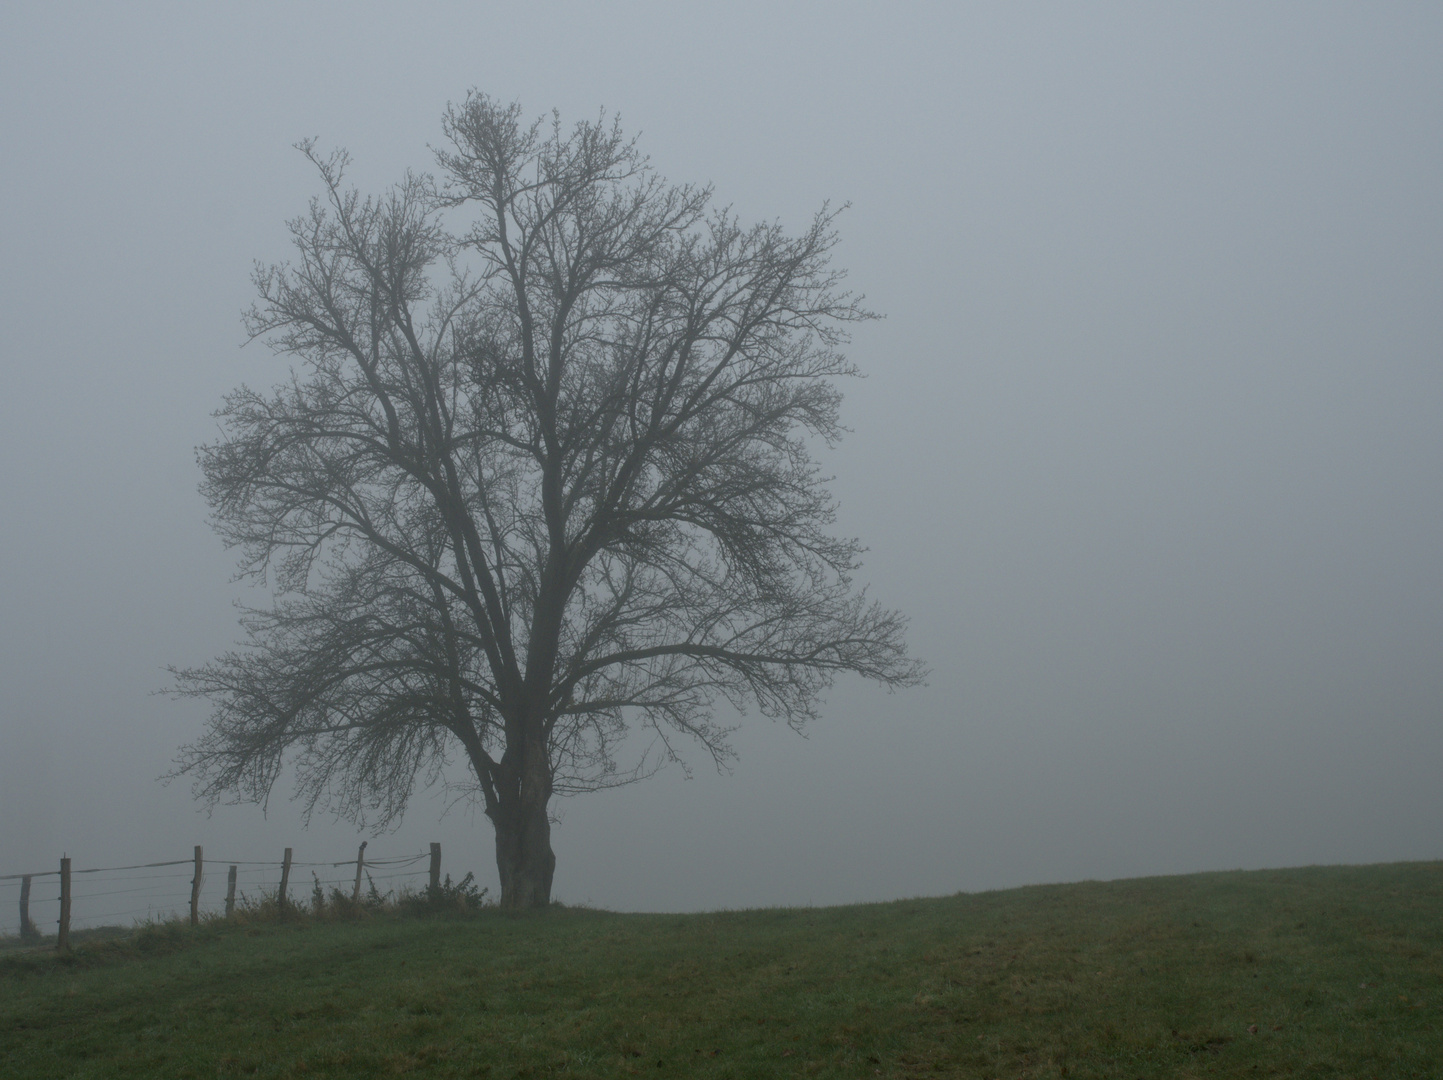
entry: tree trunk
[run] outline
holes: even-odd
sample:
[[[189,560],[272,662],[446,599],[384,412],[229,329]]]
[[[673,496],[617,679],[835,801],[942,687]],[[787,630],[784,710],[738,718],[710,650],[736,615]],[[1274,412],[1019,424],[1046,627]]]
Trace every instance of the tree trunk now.
[[[549,906],[555,861],[550,841],[549,801],[551,794],[551,776],[544,750],[532,739],[523,754],[522,775],[518,784],[508,792],[498,791],[499,801],[492,818],[496,836],[496,856],[501,889],[500,906],[517,910]]]
[[[501,888],[500,904],[503,908],[522,909],[549,906],[555,859],[550,842],[550,826],[545,801],[533,804],[503,808],[493,820],[496,839],[496,856]]]

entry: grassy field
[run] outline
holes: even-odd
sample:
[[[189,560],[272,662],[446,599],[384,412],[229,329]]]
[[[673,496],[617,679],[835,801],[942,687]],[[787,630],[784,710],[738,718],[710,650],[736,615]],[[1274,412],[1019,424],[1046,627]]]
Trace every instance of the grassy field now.
[[[1443,863],[1202,875],[1044,887],[865,906],[665,916],[564,909],[512,916],[490,909],[467,915],[152,929],[122,941],[95,941],[66,958],[10,950],[0,961],[0,1075],[7,1077],[613,1077],[638,1075],[718,1077],[1435,1077],[1443,1075]]]

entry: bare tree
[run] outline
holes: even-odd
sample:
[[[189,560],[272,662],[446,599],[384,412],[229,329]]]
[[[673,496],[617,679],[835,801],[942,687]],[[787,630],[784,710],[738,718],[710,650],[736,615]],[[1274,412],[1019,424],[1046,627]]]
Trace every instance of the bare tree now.
[[[859,544],[829,535],[835,508],[808,447],[839,436],[837,379],[854,371],[839,351],[848,324],[869,317],[830,266],[834,214],[825,208],[799,236],[771,224],[743,228],[729,212],[709,208],[710,189],[667,185],[613,122],[523,124],[520,110],[475,93],[446,112],[438,178],[412,175],[381,197],[364,198],[343,185],[348,158],[303,144],[325,186],[307,214],[291,222],[295,261],[259,270],[247,330],[298,361],[288,382],[265,395],[242,387],[224,401],[221,441],[197,452],[218,532],[242,553],[242,572],[273,583],[274,605],[246,613],[247,644],[201,668],[177,671],[177,692],[214,703],[207,731],[177,759],[204,798],[267,799],[285,762],[293,762],[308,813],[320,807],[377,827],[396,819],[417,784],[436,781],[455,752],[463,752],[494,830],[504,906],[548,904],[554,865],[548,808],[553,797],[631,781],[676,755],[679,737],[724,763],[729,730],[712,717],[720,698],[801,727],[837,672],[854,672],[893,688],[917,682],[923,672],[905,653],[903,619],[853,587]],[[623,737],[639,728],[652,732],[648,750],[618,766]]]

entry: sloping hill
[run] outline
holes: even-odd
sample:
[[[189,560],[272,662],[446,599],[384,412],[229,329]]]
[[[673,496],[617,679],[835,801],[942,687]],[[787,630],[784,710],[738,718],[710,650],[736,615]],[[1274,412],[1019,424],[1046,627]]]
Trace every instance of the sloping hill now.
[[[1042,887],[863,906],[664,916],[561,909],[514,917],[489,909],[473,915],[150,930],[125,943],[98,943],[67,958],[12,955],[0,964],[0,1073],[7,1077],[700,1076],[704,1077],[895,1076],[1159,1077],[1188,1076],[1443,1076],[1443,862],[1204,875]]]

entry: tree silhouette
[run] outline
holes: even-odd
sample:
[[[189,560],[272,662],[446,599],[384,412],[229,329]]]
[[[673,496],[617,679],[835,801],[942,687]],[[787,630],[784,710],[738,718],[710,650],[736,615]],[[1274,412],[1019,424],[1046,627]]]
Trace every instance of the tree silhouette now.
[[[345,188],[346,156],[300,146],[318,168],[325,192],[291,225],[295,261],[258,270],[247,330],[297,361],[289,381],[266,394],[238,388],[218,413],[224,437],[197,452],[218,533],[241,552],[243,571],[275,586],[273,605],[245,613],[246,645],[200,668],[176,671],[176,692],[213,702],[207,731],[177,759],[203,798],[267,799],[285,762],[294,763],[304,802],[378,827],[398,817],[417,785],[436,781],[451,756],[463,752],[494,830],[503,906],[548,904],[554,865],[548,808],[553,797],[629,782],[678,755],[678,739],[693,741],[720,764],[731,754],[713,709],[721,698],[800,727],[836,674],[850,671],[894,688],[921,679],[903,644],[904,620],[853,587],[859,544],[829,535],[835,509],[809,447],[839,437],[837,380],[854,372],[840,351],[848,324],[868,317],[829,263],[835,214],[825,208],[799,236],[772,224],[743,227],[730,212],[710,208],[710,189],[666,184],[613,122],[523,124],[520,110],[475,93],[446,111],[438,177],[411,175],[379,198]],[[622,740],[640,728],[651,738],[621,765]]]

